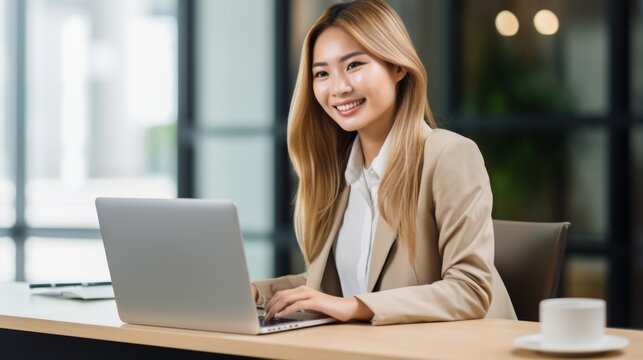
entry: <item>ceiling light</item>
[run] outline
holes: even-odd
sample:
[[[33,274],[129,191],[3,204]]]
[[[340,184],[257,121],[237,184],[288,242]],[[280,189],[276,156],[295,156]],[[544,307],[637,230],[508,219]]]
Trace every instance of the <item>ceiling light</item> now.
[[[559,26],[559,22],[557,17],[552,11],[548,10],[539,10],[534,17],[534,25],[536,29],[540,34],[547,35],[551,35],[555,34],[558,30]]]
[[[506,36],[511,36],[515,35],[518,31],[519,27],[519,23],[517,17],[511,12],[507,10],[503,10],[496,16],[495,23],[497,30],[501,35]]]

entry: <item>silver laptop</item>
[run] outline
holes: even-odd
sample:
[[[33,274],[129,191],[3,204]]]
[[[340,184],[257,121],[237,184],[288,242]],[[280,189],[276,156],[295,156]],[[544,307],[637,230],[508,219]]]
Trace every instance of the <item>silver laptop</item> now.
[[[227,200],[96,198],[96,207],[120,320],[129,323],[249,334],[260,334],[294,329],[334,322],[332,318],[310,313],[300,312],[279,320],[263,321],[263,310],[257,309],[252,298],[250,283],[235,203]]]

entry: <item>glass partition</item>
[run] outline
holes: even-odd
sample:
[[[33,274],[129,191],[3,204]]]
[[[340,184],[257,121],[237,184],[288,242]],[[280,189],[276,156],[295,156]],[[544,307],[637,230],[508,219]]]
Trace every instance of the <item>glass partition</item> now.
[[[513,1],[509,2],[498,0],[484,1],[468,0],[463,2],[461,71],[462,83],[462,111],[469,114],[559,114],[604,115],[608,109],[608,9],[606,0],[530,1]]]
[[[98,196],[176,197],[176,166],[177,30],[175,2],[163,0],[118,1],[104,0],[86,1],[34,0],[27,3],[27,148],[26,220],[31,227],[75,227],[98,228],[93,201]]]
[[[16,252],[15,243],[11,238],[5,237],[0,237],[0,281],[11,281],[15,280]]]
[[[499,219],[525,221],[542,221],[547,222],[569,221],[573,223],[572,227],[574,236],[570,241],[605,242],[607,233],[607,183],[608,179],[607,144],[606,132],[593,128],[580,128],[571,132],[550,131],[532,132],[511,131],[475,134],[471,136],[478,144],[485,159],[486,166],[489,173],[494,199],[493,217]]]
[[[202,198],[226,198],[237,202],[241,228],[245,236],[246,255],[251,278],[258,279],[274,276],[275,228],[275,143],[282,140],[276,136],[275,71],[275,5],[273,1],[255,0],[231,1],[214,1],[202,0],[196,2],[195,53],[195,134],[195,196]]]
[[[15,52],[9,51],[10,47],[9,27],[10,23],[7,13],[7,1],[1,1],[0,4],[0,228],[13,225],[15,218],[15,184],[13,176],[11,156],[15,153],[12,148],[14,136],[14,129],[10,126],[9,121],[11,117],[13,108],[9,106],[12,102],[9,98],[11,94],[10,87],[13,82],[10,78],[11,73],[7,69],[10,61],[9,56]]]
[[[273,276],[275,269],[274,258],[274,247],[269,238],[261,238],[244,241],[244,249],[249,275],[251,281],[265,279]]]
[[[270,136],[256,135],[239,137],[215,137],[197,142],[196,169],[196,191],[199,197],[208,198],[224,198],[234,200],[237,204],[241,228],[246,232],[270,233],[273,229],[273,196],[274,180],[272,163],[273,159],[273,143]]]
[[[205,127],[235,127],[251,128],[271,126],[274,121],[274,57],[274,5],[272,1],[256,0],[228,1],[202,1],[196,2],[197,32],[196,62],[197,74],[196,81],[197,97],[196,101],[197,125]]]
[[[95,239],[69,239],[32,237],[27,239],[25,246],[26,261],[25,265],[26,281],[33,282],[57,282],[108,281],[110,277],[102,241]]]

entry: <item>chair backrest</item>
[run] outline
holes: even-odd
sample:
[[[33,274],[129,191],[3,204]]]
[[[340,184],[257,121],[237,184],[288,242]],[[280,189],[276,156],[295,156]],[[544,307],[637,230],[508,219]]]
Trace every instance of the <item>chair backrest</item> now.
[[[539,303],[543,299],[555,297],[557,293],[564,256],[567,235],[571,224],[567,222],[555,223],[520,222],[515,221],[493,220],[495,236],[495,265],[507,289],[519,320],[538,321]]]

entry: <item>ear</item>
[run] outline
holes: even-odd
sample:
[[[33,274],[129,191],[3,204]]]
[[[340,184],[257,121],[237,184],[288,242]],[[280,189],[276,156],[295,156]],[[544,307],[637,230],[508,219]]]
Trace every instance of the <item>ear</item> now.
[[[397,66],[396,64],[394,71],[395,83],[396,81],[396,83],[403,79],[406,75],[407,74],[407,70],[401,66]]]

